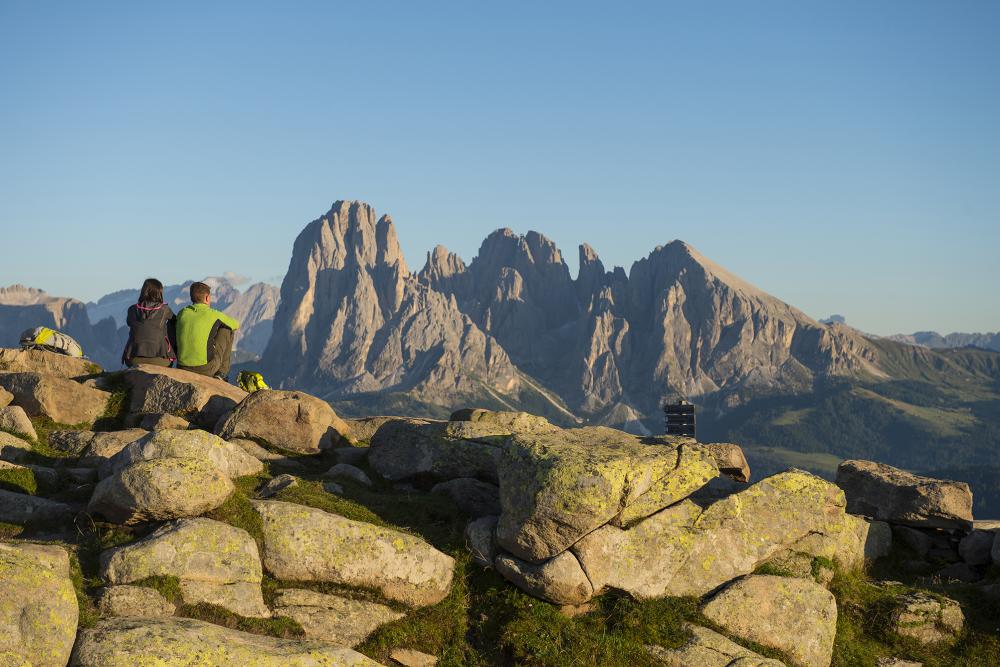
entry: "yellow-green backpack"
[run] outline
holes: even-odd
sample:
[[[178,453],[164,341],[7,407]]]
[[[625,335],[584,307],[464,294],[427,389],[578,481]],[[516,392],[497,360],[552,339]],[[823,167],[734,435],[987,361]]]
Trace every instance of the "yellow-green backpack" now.
[[[237,381],[240,387],[245,391],[249,393],[253,393],[257,391],[269,389],[269,387],[264,380],[263,376],[259,373],[250,371],[241,371],[238,376]]]

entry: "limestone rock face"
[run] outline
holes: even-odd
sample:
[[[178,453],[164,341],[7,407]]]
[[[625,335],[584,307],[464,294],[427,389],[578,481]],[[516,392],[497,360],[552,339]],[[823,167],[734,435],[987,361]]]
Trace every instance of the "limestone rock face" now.
[[[446,436],[447,423],[415,419],[398,419],[384,423],[372,437],[368,460],[373,470],[387,480],[397,481],[420,476],[427,476],[437,480],[446,480],[460,478],[478,478],[495,481],[497,477],[497,463],[501,450],[494,445]]]
[[[255,501],[254,506],[264,521],[264,564],[267,570],[279,579],[295,581],[324,581],[378,589],[386,598],[412,606],[422,606],[437,603],[447,595],[452,583],[454,560],[418,538],[405,533],[349,519],[309,507],[278,501]]]
[[[288,272],[283,282],[272,335],[262,359],[268,375],[289,386],[324,389],[324,398],[335,399],[363,392],[386,391],[414,394],[427,403],[446,405],[462,395],[480,396],[483,384],[499,395],[511,395],[520,388],[520,378],[503,349],[460,312],[454,300],[421,284],[405,264],[390,217],[377,218],[374,210],[365,203],[338,201],[327,214],[309,224],[296,239]]]
[[[799,578],[754,575],[737,581],[716,595],[704,605],[703,612],[706,617],[737,636],[785,652],[801,667],[829,667],[832,658],[837,619],[836,599],[829,591],[815,583]]]
[[[0,544],[0,663],[7,665],[32,665],[36,667],[63,667],[69,659],[77,629],[78,607],[74,588],[70,578],[68,553],[61,547],[30,544]]]
[[[37,440],[37,434],[30,419],[25,412],[20,406],[7,406],[0,409],[0,429],[7,430],[22,434],[33,440]]]
[[[339,418],[327,402],[301,392],[293,391],[268,390],[255,392],[246,397],[215,429],[224,439],[237,438],[249,439],[286,450],[309,453],[328,448],[347,438],[350,430],[348,425]]]
[[[111,584],[130,584],[152,576],[173,576],[179,578],[184,601],[191,604],[203,602],[219,605],[244,616],[261,617],[270,615],[263,601],[260,587],[262,579],[261,563],[256,543],[245,530],[205,518],[182,519],[163,526],[142,540],[104,552],[101,556],[101,576]]]
[[[584,537],[572,548],[597,592],[608,587],[625,591],[640,599],[684,595],[703,595],[739,576],[751,573],[756,566],[812,533],[824,533],[844,524],[844,494],[835,486],[806,472],[790,471],[767,478],[704,509],[687,500],[668,507],[627,530],[606,525]]]
[[[162,458],[136,463],[103,480],[97,485],[88,507],[89,512],[99,514],[114,523],[136,523],[146,521],[161,521],[197,516],[220,506],[235,491],[232,482],[210,462],[192,458]]]
[[[884,464],[868,461],[851,460],[842,462],[838,468],[836,482],[846,492],[847,510],[853,514],[863,514],[880,520],[920,527],[968,530],[972,528],[972,493],[967,483],[921,477]]]
[[[153,589],[146,586],[116,585],[106,587],[101,591],[97,600],[98,609],[103,616],[148,618],[153,617],[168,617],[173,615],[176,610],[175,605],[165,599],[160,593]]]
[[[625,524],[641,519],[686,497],[718,474],[714,461],[705,450],[693,445],[674,447],[644,444],[635,436],[602,427],[588,427],[550,433],[516,434],[510,438],[500,459],[499,471],[502,512],[497,530],[498,543],[510,553],[530,562],[538,562],[563,552],[587,534],[609,522]]]
[[[964,625],[964,616],[958,603],[947,598],[934,597],[920,592],[916,592],[901,597],[892,615],[891,628],[897,634],[915,639],[923,644],[929,644],[943,642],[953,642],[961,632]]]
[[[284,589],[278,591],[274,603],[275,614],[289,617],[301,624],[307,638],[325,641],[353,648],[362,642],[381,625],[403,618],[404,614],[378,603],[319,593],[304,589]]]
[[[500,574],[526,592],[555,604],[578,605],[588,601],[594,595],[594,589],[573,552],[566,551],[540,564],[529,563],[507,554],[501,554],[496,557],[494,564]]]
[[[215,667],[374,667],[381,667],[377,663],[350,649],[312,640],[285,640],[241,632],[203,621],[185,618],[119,618],[99,621],[94,627],[81,630],[69,664],[73,667],[134,667],[138,665],[211,665]]]
[[[131,389],[130,412],[137,415],[168,413],[183,417],[188,420],[204,426],[212,427],[222,415],[232,409],[248,395],[243,390],[220,380],[177,369],[144,365],[125,372],[124,379]]]
[[[0,489],[0,522],[24,526],[66,522],[72,519],[74,513],[69,506],[63,503],[35,496]]]
[[[657,646],[647,646],[646,649],[649,654],[667,667],[784,667],[784,663],[778,660],[766,658],[739,645],[713,630],[687,623],[685,628],[692,633],[691,639],[681,648],[672,650]]]
[[[66,379],[77,379],[86,377],[100,372],[100,368],[90,361],[44,350],[28,350],[4,348],[0,350],[0,373],[10,373],[29,372],[60,377]]]
[[[22,408],[30,416],[47,416],[57,423],[70,424],[91,423],[104,413],[110,394],[61,377],[30,372],[0,374],[0,386],[14,395],[14,403]]]
[[[161,430],[149,433],[128,445],[110,459],[107,464],[99,467],[99,476],[103,478],[121,471],[137,462],[165,458],[184,458],[199,459],[210,463],[226,476],[232,479],[242,476],[258,474],[263,469],[263,465],[259,460],[248,454],[241,448],[225,441],[219,437],[202,430]]]

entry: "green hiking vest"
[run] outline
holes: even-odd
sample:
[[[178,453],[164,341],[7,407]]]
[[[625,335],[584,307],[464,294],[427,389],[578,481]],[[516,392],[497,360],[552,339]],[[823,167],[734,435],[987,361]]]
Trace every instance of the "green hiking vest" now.
[[[202,303],[196,303],[183,308],[176,316],[176,335],[178,351],[178,366],[202,366],[208,363],[208,343],[213,332],[217,326],[225,326],[235,331],[240,327],[238,321]]]

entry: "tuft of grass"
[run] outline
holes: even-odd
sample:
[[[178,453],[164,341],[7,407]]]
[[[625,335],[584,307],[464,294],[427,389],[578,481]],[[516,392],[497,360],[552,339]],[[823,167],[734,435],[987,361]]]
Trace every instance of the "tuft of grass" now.
[[[756,568],[753,573],[759,575],[766,575],[788,577],[794,577],[795,575],[789,570],[771,562],[765,562]]]
[[[253,491],[266,477],[259,475],[239,478],[235,481],[236,490],[221,506],[205,514],[206,517],[215,520],[246,530],[256,541],[259,549],[263,550],[263,522],[260,516],[252,506],[249,499]]]
[[[154,575],[135,582],[134,585],[146,587],[155,590],[168,601],[178,606],[183,603],[179,578],[171,575]]]
[[[297,621],[285,616],[276,616],[268,618],[261,618],[245,617],[234,613],[220,606],[206,603],[192,604],[181,604],[178,608],[178,615],[210,622],[217,625],[254,634],[283,638],[297,638],[304,637],[305,633],[302,627]]]
[[[70,576],[78,602],[79,614],[79,626],[84,628],[93,626],[100,619],[100,615],[93,600],[88,591],[101,583],[88,578],[84,575],[80,560],[77,554],[71,551],[69,555],[70,565]]]
[[[23,467],[15,468],[5,468],[0,468],[0,489],[22,493],[30,495],[36,495],[38,491],[38,482],[34,473],[30,468]]]
[[[129,413],[129,408],[131,392],[130,386],[125,382],[123,371],[106,374],[105,390],[111,392],[104,413],[93,423],[93,431],[110,431],[123,429],[125,425],[125,420]]]
[[[16,524],[0,522],[0,539],[10,539],[18,537],[24,532],[24,527]]]

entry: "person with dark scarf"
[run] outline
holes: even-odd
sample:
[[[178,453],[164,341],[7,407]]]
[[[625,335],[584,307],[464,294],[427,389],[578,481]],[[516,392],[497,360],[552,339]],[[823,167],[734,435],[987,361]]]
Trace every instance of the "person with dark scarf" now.
[[[176,319],[173,312],[163,299],[163,285],[158,279],[149,278],[144,281],[137,304],[129,307],[127,315],[127,325],[129,329],[129,336],[122,357],[122,364],[132,367],[142,364],[149,364],[168,368],[176,359],[175,325]]]

